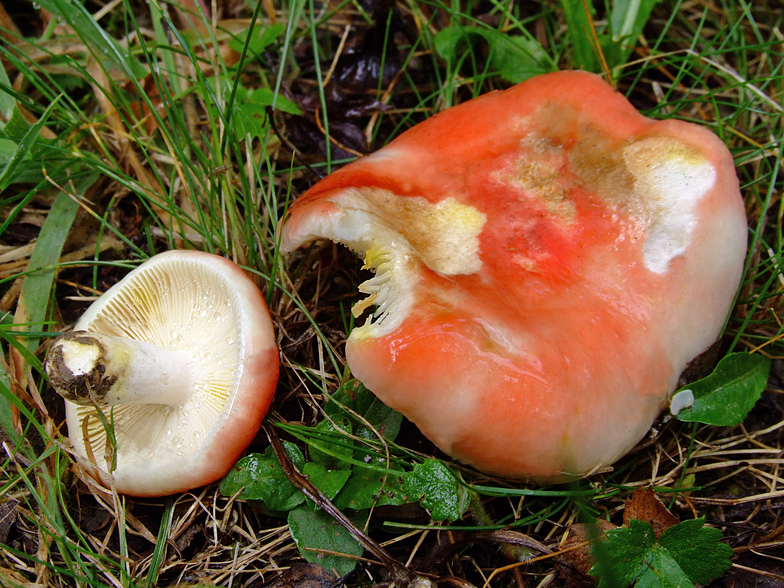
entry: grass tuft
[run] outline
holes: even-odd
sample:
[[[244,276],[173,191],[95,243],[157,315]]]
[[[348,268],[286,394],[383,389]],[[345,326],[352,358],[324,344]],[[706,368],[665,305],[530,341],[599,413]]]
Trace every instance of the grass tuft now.
[[[716,586],[783,580],[780,570],[784,487],[780,475],[784,445],[784,394],[780,375],[784,350],[784,256],[782,182],[784,14],[774,3],[718,0],[596,3],[568,0],[557,3],[371,1],[324,3],[313,0],[205,3],[122,0],[100,7],[71,0],[42,0],[0,10],[0,294],[0,586],[148,588],[175,585],[262,586],[302,559],[283,519],[239,498],[222,496],[217,484],[167,499],[129,499],[100,487],[74,462],[64,430],[62,409],[40,370],[49,337],[71,326],[91,301],[148,256],[171,248],[194,248],[221,254],[247,268],[264,293],[276,323],[283,360],[281,382],[269,420],[301,447],[335,457],[360,442],[378,470],[403,475],[440,453],[405,423],[395,443],[378,434],[361,437],[324,425],[331,395],[354,386],[343,355],[361,270],[350,252],[321,242],[287,260],[280,254],[278,228],[291,202],[321,176],[385,144],[411,126],[452,105],[544,71],[580,67],[602,73],[648,117],[685,119],[710,128],[728,145],[734,158],[749,219],[749,252],[742,286],[718,354],[751,349],[774,360],[768,389],[743,426],[718,428],[661,418],[650,437],[613,469],[573,487],[529,488],[449,463],[461,490],[476,497],[462,521],[435,524],[421,507],[380,507],[363,514],[370,534],[403,563],[463,586],[480,586],[516,552],[488,548],[489,534],[512,530],[556,552],[566,544],[581,512],[619,523],[625,500],[637,486],[652,486],[680,518],[706,517],[734,550],[734,566]],[[492,580],[522,586],[585,580],[551,558],[501,574]],[[385,571],[375,561],[364,561],[347,583],[383,582]],[[251,449],[262,451],[267,443],[261,436]],[[371,463],[351,457],[351,468]]]

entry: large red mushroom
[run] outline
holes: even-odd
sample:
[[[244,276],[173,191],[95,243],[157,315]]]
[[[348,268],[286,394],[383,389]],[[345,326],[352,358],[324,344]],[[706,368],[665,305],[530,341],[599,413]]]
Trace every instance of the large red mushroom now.
[[[327,238],[344,244],[361,255],[376,275],[358,287],[368,297],[354,307],[357,316],[374,304],[376,310],[347,338],[347,361],[354,375],[383,401],[407,416],[439,447],[457,459],[489,473],[551,483],[590,474],[615,462],[644,436],[671,395],[685,365],[717,340],[730,309],[741,277],[746,247],[745,213],[731,156],[723,143],[706,128],[675,120],[655,121],[640,115],[626,99],[595,75],[581,72],[561,72],[541,76],[449,109],[406,132],[382,149],[345,167],[321,181],[295,202],[283,230],[283,249],[288,252],[313,239]]]

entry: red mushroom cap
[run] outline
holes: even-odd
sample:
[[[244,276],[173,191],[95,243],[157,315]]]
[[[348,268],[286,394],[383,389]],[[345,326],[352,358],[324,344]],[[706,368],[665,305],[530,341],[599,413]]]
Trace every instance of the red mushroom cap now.
[[[556,481],[588,474],[613,463],[643,437],[672,392],[685,365],[718,338],[740,281],[746,249],[745,213],[731,156],[722,142],[708,129],[675,120],[657,122],[640,115],[625,98],[592,73],[562,72],[541,76],[449,109],[410,130],[379,151],[328,176],[295,202],[283,230],[284,251],[321,236],[343,243],[362,254],[377,275],[359,288],[370,295],[356,310],[377,303],[376,313],[347,339],[347,360],[355,376],[386,403],[404,414],[445,452],[486,472],[542,481]]]

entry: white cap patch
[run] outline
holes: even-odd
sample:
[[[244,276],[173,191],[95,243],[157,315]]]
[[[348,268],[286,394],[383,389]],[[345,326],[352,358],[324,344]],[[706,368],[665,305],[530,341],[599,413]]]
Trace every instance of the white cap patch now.
[[[643,249],[645,266],[654,273],[661,274],[666,271],[671,260],[684,252],[690,243],[692,234],[697,222],[695,211],[698,202],[714,185],[716,178],[715,169],[705,158],[676,139],[661,137],[650,137],[634,143],[623,150],[624,160],[628,170],[633,175],[635,190],[642,199],[648,218],[647,238]]]

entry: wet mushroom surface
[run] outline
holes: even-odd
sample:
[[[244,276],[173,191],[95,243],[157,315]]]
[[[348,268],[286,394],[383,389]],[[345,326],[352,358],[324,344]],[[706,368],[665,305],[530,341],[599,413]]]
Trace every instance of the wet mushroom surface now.
[[[259,289],[239,267],[220,256],[194,251],[170,251],[150,258],[100,297],[77,322],[75,330],[60,337],[51,346],[45,368],[54,388],[65,398],[69,438],[81,463],[95,476],[122,493],[139,496],[160,496],[189,490],[217,480],[229,470],[256,435],[273,397],[278,378],[279,358],[270,316]]]
[[[295,202],[283,229],[283,249],[289,252],[314,239],[326,238],[349,246],[376,275],[358,287],[368,297],[354,307],[354,316],[369,315],[347,338],[347,361],[354,375],[382,400],[405,415],[446,453],[487,473],[550,482],[584,476],[611,465],[642,439],[667,401],[687,363],[710,346],[719,335],[739,285],[746,248],[745,214],[732,159],[724,144],[707,129],[675,120],[655,121],[645,117],[596,75],[579,72],[559,72],[534,78],[503,92],[494,92],[445,111],[411,129],[380,150],[345,167],[315,185]]]

